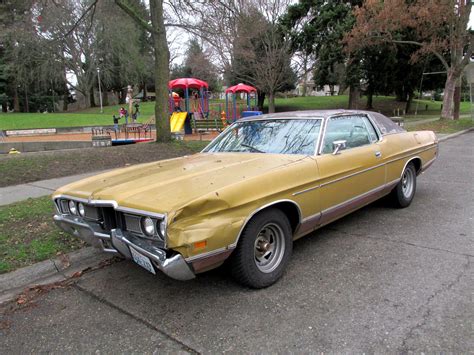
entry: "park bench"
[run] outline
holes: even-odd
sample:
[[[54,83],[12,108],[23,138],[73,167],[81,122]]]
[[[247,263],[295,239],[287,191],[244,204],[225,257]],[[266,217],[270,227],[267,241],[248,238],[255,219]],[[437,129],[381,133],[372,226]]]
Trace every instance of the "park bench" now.
[[[223,124],[221,120],[219,119],[195,119],[193,116],[192,121],[192,126],[195,131],[196,132],[214,130],[221,131],[223,128]]]

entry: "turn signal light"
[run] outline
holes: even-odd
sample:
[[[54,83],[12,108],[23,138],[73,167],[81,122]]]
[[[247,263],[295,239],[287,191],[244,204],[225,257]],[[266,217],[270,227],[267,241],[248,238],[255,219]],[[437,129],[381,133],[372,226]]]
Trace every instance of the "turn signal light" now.
[[[194,245],[194,249],[201,249],[206,247],[207,245],[207,241],[198,241],[200,242],[196,242],[192,245]]]

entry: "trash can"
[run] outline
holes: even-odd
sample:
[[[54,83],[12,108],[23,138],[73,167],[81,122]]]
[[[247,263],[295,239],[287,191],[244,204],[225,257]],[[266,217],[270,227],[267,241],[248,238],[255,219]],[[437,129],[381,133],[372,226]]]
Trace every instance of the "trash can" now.
[[[262,111],[242,111],[241,114],[241,118],[249,117],[253,116],[257,116],[262,115]]]

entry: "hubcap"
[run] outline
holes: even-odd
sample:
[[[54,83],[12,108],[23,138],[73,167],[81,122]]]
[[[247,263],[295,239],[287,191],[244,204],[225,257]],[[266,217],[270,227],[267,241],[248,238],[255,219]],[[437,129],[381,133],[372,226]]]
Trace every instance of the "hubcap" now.
[[[254,258],[257,268],[264,273],[269,273],[275,270],[280,264],[284,254],[285,248],[285,242],[283,230],[276,223],[268,223],[260,230],[254,244]]]
[[[402,179],[402,192],[404,197],[408,199],[410,198],[413,192],[414,188],[414,178],[415,180],[414,174],[412,169],[406,169],[403,174]]]

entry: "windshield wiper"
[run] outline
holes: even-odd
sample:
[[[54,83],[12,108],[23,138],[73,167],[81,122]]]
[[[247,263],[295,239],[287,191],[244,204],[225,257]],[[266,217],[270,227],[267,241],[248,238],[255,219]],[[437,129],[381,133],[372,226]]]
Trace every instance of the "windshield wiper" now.
[[[239,144],[242,146],[248,148],[252,151],[260,153],[265,153],[265,152],[258,149],[252,146],[245,144],[241,143],[243,144]]]

